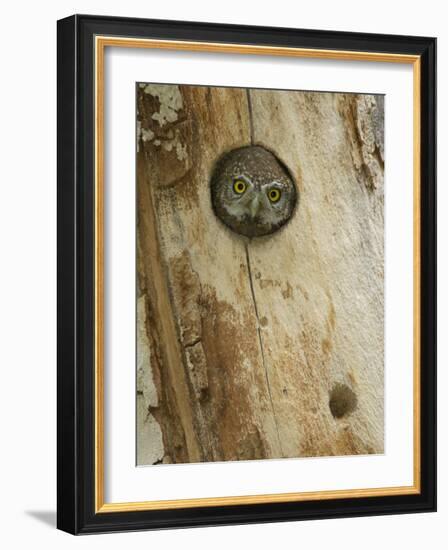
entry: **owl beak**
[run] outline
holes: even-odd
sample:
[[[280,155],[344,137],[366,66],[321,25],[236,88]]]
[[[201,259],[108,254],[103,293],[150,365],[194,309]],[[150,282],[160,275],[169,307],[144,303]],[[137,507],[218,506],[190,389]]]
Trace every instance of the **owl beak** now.
[[[252,200],[251,204],[250,205],[250,213],[253,220],[257,215],[259,212],[261,204],[260,205],[259,197],[256,195]]]

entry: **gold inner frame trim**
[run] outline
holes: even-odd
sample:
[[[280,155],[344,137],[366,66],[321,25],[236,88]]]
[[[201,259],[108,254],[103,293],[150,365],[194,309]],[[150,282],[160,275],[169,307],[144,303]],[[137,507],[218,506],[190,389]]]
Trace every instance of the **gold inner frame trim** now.
[[[95,482],[95,513],[121,512],[269,503],[296,502],[353,498],[419,494],[421,490],[421,434],[420,415],[421,399],[420,376],[420,317],[421,313],[420,278],[421,225],[420,212],[420,173],[421,155],[420,132],[421,108],[420,91],[421,85],[420,56],[385,53],[314,49],[222,43],[149,39],[127,38],[111,36],[96,36],[94,45],[95,63],[95,324]],[[268,494],[135,502],[105,503],[104,498],[104,85],[104,56],[106,47],[141,48],[204,52],[297,57],[318,59],[404,63],[413,65],[413,302],[413,337],[413,438],[414,480],[411,486]]]

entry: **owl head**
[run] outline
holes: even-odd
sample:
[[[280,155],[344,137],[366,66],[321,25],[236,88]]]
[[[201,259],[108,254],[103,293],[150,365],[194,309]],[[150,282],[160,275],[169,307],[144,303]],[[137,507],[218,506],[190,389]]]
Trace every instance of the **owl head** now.
[[[228,227],[238,233],[250,238],[268,235],[274,232],[289,221],[294,211],[297,202],[298,194],[295,183],[285,166],[269,151],[260,146],[248,146],[233,150],[225,154],[216,164],[211,180],[211,198],[214,211],[218,218]]]

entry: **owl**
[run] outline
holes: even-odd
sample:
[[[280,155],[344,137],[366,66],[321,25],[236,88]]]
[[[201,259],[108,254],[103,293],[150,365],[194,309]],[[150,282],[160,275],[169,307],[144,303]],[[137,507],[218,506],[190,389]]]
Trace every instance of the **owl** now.
[[[213,209],[217,217],[228,227],[234,231],[249,238],[265,236],[273,233],[289,221],[295,209],[298,198],[298,192],[295,184],[287,169],[271,152],[260,146],[248,146],[233,150],[223,155],[216,165],[211,178],[211,197]]]

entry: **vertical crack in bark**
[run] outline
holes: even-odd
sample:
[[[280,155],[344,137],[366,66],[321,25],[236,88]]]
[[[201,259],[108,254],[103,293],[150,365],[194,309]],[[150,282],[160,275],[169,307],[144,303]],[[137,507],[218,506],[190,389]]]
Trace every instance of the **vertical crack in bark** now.
[[[250,127],[250,139],[251,145],[254,145],[254,135],[253,116],[252,103],[250,94],[250,90],[248,87],[246,90],[248,106],[249,119]]]
[[[250,287],[257,324],[257,331],[264,372],[270,401],[275,425],[279,448],[282,456],[284,456],[279,431],[275,410],[267,366],[265,358],[262,338],[260,326],[259,314],[256,300],[251,267],[249,249],[249,245],[247,242],[245,245],[246,257]]]

